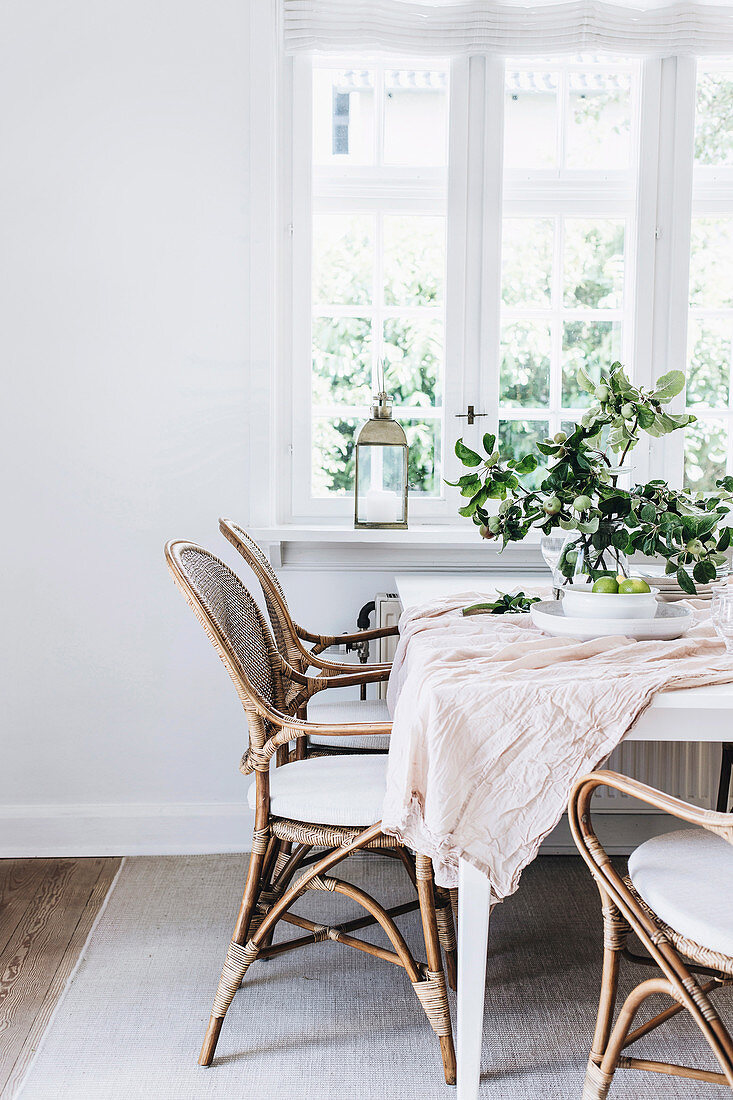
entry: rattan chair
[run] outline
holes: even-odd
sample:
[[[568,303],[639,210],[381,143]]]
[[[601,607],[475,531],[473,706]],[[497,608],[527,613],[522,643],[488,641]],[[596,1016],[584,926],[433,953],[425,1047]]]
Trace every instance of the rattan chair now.
[[[733,816],[701,809],[610,771],[598,771],[579,780],[570,795],[569,818],[574,839],[600,890],[604,927],[603,987],[582,1100],[606,1100],[617,1067],[668,1074],[733,1087],[733,1043],[708,994],[733,978]],[[589,808],[594,790],[603,785],[700,828],[672,832],[641,844],[630,857],[627,878],[618,873],[594,832]],[[684,1009],[698,1026],[721,1067],[719,1072],[624,1055],[626,1048]],[[653,966],[658,973],[640,982],[626,998],[614,1022],[621,955],[637,963]],[[637,1026],[633,1025],[641,1005],[652,995],[663,995],[674,1003]],[[626,943],[632,931],[649,955],[631,954]]]
[[[313,667],[320,677],[328,678],[348,672],[353,674],[356,668],[389,670],[390,664],[372,664],[359,666],[328,660],[320,655],[327,647],[347,643],[356,644],[397,635],[397,627],[379,628],[334,636],[312,633],[299,626],[292,618],[282,587],[263,550],[239,525],[228,519],[219,519],[220,530],[242,556],[254,573],[260,585],[278,650],[291,666],[303,674]],[[389,722],[390,718],[385,699],[340,699],[336,702],[319,699],[308,707],[308,716],[319,723]],[[363,738],[346,736],[339,741],[339,748],[330,747],[330,751],[388,751],[389,737],[371,737],[365,742]],[[326,748],[326,739],[316,734],[310,740],[313,745]],[[309,649],[304,641],[313,643]]]
[[[450,983],[455,984],[455,941],[450,903],[444,895],[436,896],[430,859],[407,851],[396,838],[382,834],[379,819],[385,784],[386,757],[378,754],[297,759],[288,747],[315,732],[334,740],[345,734],[341,725],[316,726],[282,710],[288,675],[307,691],[311,679],[290,668],[278,652],[254,600],[234,573],[214,555],[191,543],[177,540],[166,545],[166,559],[174,580],[204,628],[233,681],[248,720],[249,742],[240,770],[255,777],[247,795],[255,815],[252,849],[243,898],[223,967],[199,1061],[202,1066],[212,1063],[224,1016],[251,963],[314,943],[335,941],[404,967],[439,1042],[446,1082],[455,1082],[455,1059],[441,948],[445,949]],[[388,910],[359,887],[328,874],[336,865],[359,850],[390,855],[403,862],[418,898]],[[307,890],[341,893],[365,908],[367,915],[332,927],[291,913],[292,904]],[[416,962],[393,918],[419,908],[428,964]],[[391,949],[367,943],[352,934],[360,928],[379,923],[391,943]],[[303,933],[292,940],[272,944],[272,935],[279,922],[294,925]],[[351,735],[389,734],[389,727],[366,724],[349,729]],[[271,769],[273,758],[283,766]],[[314,854],[313,847],[328,849]]]

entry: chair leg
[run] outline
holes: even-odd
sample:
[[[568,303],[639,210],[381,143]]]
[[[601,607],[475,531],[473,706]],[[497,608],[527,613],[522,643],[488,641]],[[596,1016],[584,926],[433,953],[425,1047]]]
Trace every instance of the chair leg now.
[[[600,1069],[607,1049],[612,1026],[617,994],[621,954],[626,945],[631,928],[618,909],[604,892],[600,890],[604,925],[604,948],[602,980],[598,1012],[591,1052],[587,1069],[583,1100],[604,1100],[611,1083],[613,1072],[609,1075]]]
[[[231,942],[228,948],[212,1008],[212,1012],[198,1060],[200,1066],[210,1066],[213,1060],[219,1036],[225,1015],[241,982],[248,965],[242,957],[251,919],[260,892],[261,878],[268,845],[267,831],[255,832],[253,839],[253,846],[250,858],[244,892]]]
[[[412,983],[429,1021],[439,1038],[446,1084],[453,1085],[456,1081],[456,1061],[446,987],[436,915],[432,862],[428,857],[418,854],[415,860],[418,893],[427,958],[426,981]]]
[[[436,919],[439,939],[445,956],[445,963],[446,977],[450,988],[455,991],[457,984],[457,947],[451,902],[447,892],[436,889],[437,898],[436,903]]]
[[[733,743],[724,743],[722,746],[722,754],[720,776],[717,796],[716,807],[717,812],[727,812],[730,797],[731,775],[733,767]]]

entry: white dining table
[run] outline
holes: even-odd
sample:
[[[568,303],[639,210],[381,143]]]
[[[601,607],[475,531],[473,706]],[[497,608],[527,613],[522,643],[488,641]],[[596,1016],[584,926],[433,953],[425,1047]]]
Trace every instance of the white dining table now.
[[[459,860],[457,1019],[456,1038],[457,1072],[457,1100],[477,1100],[479,1088],[483,1031],[490,907],[492,901],[490,881],[465,860]],[[733,740],[733,683],[701,688],[692,688],[660,693],[627,735],[626,740],[678,742],[723,742]],[[548,583],[546,575],[510,573],[399,573],[394,579],[403,610],[463,592],[485,593],[489,598],[498,590],[504,592]]]

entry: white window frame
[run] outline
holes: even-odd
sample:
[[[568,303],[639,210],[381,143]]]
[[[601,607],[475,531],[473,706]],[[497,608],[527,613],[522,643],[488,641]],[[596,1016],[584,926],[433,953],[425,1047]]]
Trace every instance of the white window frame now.
[[[475,424],[476,436],[498,425],[501,217],[528,208],[529,198],[517,190],[504,205],[501,157],[486,153],[503,147],[504,63],[497,58],[474,57],[453,61],[451,71],[447,205],[448,229],[444,389],[443,476],[453,480],[458,470],[451,445],[460,433],[470,442],[465,422],[453,418],[470,403],[487,415]],[[636,231],[626,238],[625,294],[633,296],[632,324],[624,333],[624,356],[636,381],[645,386],[669,369],[686,369],[690,226],[692,207],[695,63],[691,58],[643,59],[638,116],[638,170],[634,196],[609,189],[604,211],[578,175],[563,185],[562,204],[567,213],[583,214],[583,202],[592,201],[592,213],[635,213]],[[310,60],[301,57],[283,60],[280,212],[281,284],[278,332],[280,369],[275,401],[275,428],[278,468],[269,524],[325,523],[351,527],[353,507],[351,497],[313,502],[305,491],[303,472],[309,466],[310,408],[310,339],[310,291],[310,222],[312,206],[310,184]],[[636,482],[656,476],[676,485],[682,483],[683,433],[658,440],[642,441],[632,457]],[[442,499],[430,502],[410,497],[411,526],[423,522],[465,527],[456,516],[459,499],[448,487]],[[439,198],[434,181],[425,185],[426,209]],[[517,419],[530,419],[523,408],[512,410]],[[699,194],[695,206],[713,201]],[[684,408],[682,395],[672,407]]]

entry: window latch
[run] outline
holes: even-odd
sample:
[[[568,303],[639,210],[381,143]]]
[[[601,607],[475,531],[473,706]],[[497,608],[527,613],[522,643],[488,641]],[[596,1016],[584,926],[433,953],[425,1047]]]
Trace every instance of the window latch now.
[[[470,404],[467,407],[467,413],[455,414],[457,418],[467,418],[468,425],[473,425],[476,418],[483,417],[489,414],[475,412],[475,406]]]

